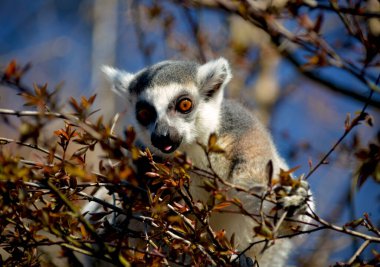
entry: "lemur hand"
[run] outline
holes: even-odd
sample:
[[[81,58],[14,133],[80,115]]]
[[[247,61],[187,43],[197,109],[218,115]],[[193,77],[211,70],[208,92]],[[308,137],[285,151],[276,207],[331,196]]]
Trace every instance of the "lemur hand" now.
[[[279,184],[274,186],[274,192],[276,193],[277,205],[284,210],[288,211],[288,216],[293,216],[299,214],[304,214],[308,207],[307,203],[311,198],[311,194],[309,189],[309,185],[307,181],[302,180],[298,181],[291,185],[285,185]]]

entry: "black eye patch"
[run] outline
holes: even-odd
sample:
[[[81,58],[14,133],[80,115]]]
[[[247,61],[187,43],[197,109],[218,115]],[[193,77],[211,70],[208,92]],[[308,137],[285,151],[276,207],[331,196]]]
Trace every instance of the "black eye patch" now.
[[[149,103],[145,101],[140,101],[136,103],[136,118],[139,123],[144,126],[147,126],[155,121],[157,117],[157,114],[155,108]]]

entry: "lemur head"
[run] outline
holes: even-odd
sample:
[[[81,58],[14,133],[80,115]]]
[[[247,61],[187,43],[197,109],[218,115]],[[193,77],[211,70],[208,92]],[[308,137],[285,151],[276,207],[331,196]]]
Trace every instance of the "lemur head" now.
[[[127,102],[127,110],[130,122],[138,134],[138,138],[148,147],[160,155],[172,153],[182,146],[190,145],[199,142],[207,142],[209,135],[217,130],[218,125],[224,88],[231,78],[230,66],[224,57],[201,65],[193,62],[183,61],[164,61],[141,70],[135,74],[122,71],[109,67],[103,67],[103,71],[113,83],[113,90]]]

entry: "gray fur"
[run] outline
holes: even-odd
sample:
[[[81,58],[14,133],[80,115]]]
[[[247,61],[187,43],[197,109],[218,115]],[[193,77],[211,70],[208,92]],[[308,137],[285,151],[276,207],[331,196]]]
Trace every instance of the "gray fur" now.
[[[164,61],[164,62],[148,67],[137,73],[135,78],[131,82],[129,86],[129,92],[135,94],[139,95],[148,88],[158,86],[164,86],[170,83],[186,84],[190,82],[195,82],[198,65],[197,63],[185,61]]]
[[[253,116],[250,111],[249,111],[237,102],[232,100],[224,99],[222,103],[222,109],[221,116],[222,118],[219,133],[223,134],[227,133],[232,134],[237,137],[250,129],[257,127],[259,123],[256,117]]]

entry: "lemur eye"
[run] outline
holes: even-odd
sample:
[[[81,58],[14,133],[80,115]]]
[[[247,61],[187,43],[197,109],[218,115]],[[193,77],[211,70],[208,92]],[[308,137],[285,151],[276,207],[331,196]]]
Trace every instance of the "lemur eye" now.
[[[177,103],[176,108],[176,109],[182,113],[189,113],[191,111],[192,107],[193,107],[192,102],[189,98],[185,98],[181,100]]]
[[[150,110],[149,110],[145,108],[140,110],[139,110],[137,114],[137,118],[138,120],[141,124],[146,126],[147,125],[152,121],[153,117],[153,115]]]
[[[136,114],[136,118],[139,123],[144,126],[148,126],[150,124],[154,122],[157,117],[157,114],[155,109],[150,103],[143,100],[136,102],[136,108],[135,106]]]

